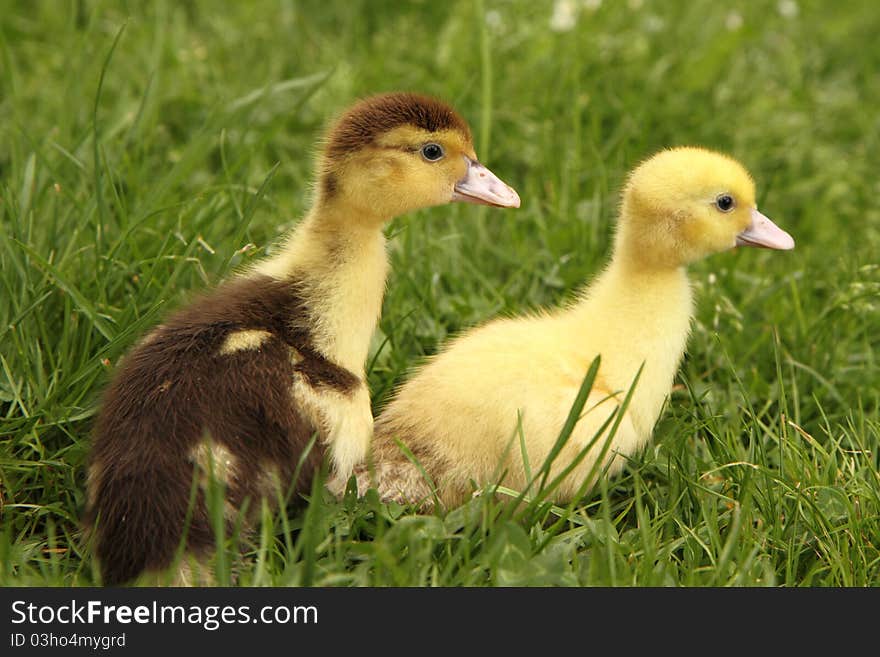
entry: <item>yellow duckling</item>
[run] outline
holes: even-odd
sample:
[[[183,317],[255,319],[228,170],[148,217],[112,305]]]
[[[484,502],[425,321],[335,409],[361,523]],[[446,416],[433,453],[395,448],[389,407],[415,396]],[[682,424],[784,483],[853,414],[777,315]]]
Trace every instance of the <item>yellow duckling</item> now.
[[[519,196],[477,161],[467,123],[446,103],[417,94],[393,93],[362,100],[346,112],[329,132],[319,159],[315,203],[279,252],[176,313],[156,328],[123,360],[103,398],[94,433],[88,480],[88,521],[95,533],[95,548],[105,584],[125,583],[145,571],[163,570],[171,564],[189,516],[186,550],[203,558],[215,543],[202,484],[190,509],[192,482],[210,471],[225,485],[226,520],[231,528],[247,501],[251,511],[260,509],[259,497],[275,498],[277,491],[307,490],[326,449],[335,473],[344,478],[367,453],[373,422],[364,369],[370,338],[380,313],[388,264],[382,226],[392,217],[420,208],[458,200],[518,208]]]
[[[690,147],[661,151],[633,170],[624,189],[611,264],[568,307],[527,317],[496,320],[461,335],[404,384],[376,421],[373,454],[375,480],[382,499],[431,504],[433,494],[419,467],[433,480],[440,500],[448,506],[458,504],[472,491],[472,482],[482,485],[498,483],[523,491],[527,483],[518,428],[519,421],[530,470],[537,471],[553,448],[592,361],[600,355],[600,367],[583,412],[567,444],[555,459],[549,475],[553,478],[585,451],[585,456],[554,492],[556,501],[568,500],[591,485],[589,474],[609,438],[602,465],[610,476],[620,470],[626,458],[648,442],[685,350],[693,313],[692,294],[684,266],[708,255],[744,245],[786,250],[794,248],[793,238],[756,210],[754,183],[745,168],[727,156]],[[590,444],[630,390],[641,367],[640,375],[613,436],[609,425],[590,448]],[[357,469],[359,490],[365,490],[371,482],[367,466]],[[403,441],[421,465],[415,466],[394,441]]]

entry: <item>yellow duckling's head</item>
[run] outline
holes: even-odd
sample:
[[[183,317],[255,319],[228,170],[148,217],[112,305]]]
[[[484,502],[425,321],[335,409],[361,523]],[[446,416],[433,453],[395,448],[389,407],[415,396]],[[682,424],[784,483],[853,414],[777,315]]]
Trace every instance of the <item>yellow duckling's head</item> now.
[[[649,266],[679,267],[714,253],[740,246],[751,246],[787,250],[794,248],[794,239],[756,209],[754,181],[741,164],[727,156],[700,148],[680,147],[659,152],[639,165],[630,175],[623,193],[621,217],[617,235],[617,249],[632,261]]]
[[[501,207],[519,207],[520,200],[516,192],[480,163],[474,151],[470,129],[466,121],[450,106],[434,98],[412,93],[388,93],[364,99],[348,109],[328,132],[319,160],[318,203],[326,207],[336,206],[349,210],[363,221],[383,221],[415,209],[457,201],[477,203]]]

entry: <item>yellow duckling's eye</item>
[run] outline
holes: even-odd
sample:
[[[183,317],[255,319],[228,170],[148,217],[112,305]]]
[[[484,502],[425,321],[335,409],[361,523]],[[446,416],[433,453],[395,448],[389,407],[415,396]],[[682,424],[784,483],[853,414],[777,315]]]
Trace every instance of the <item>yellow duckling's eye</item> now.
[[[430,162],[435,162],[443,158],[445,154],[442,146],[436,143],[428,143],[423,145],[420,151],[424,159]]]
[[[734,209],[735,205],[735,201],[733,197],[728,194],[720,194],[716,199],[714,205],[722,212],[729,212]]]

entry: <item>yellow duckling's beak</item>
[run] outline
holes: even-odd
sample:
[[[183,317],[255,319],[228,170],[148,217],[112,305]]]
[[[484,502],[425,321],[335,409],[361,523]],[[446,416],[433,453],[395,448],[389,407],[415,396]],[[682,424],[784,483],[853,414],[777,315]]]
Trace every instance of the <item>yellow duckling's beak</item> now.
[[[754,208],[751,211],[751,223],[747,228],[736,236],[736,246],[749,246],[781,250],[792,250],[795,246],[795,241],[791,235],[779,227],[767,217]]]
[[[520,204],[520,199],[516,191],[505,183],[479,162],[465,156],[467,167],[466,175],[455,184],[451,200],[500,207],[507,207],[518,208]]]

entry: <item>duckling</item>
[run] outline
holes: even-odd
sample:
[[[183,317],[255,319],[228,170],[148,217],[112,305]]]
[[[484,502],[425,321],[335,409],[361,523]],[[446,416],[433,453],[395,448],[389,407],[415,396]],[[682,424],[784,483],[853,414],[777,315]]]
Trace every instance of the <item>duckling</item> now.
[[[379,317],[388,267],[383,226],[392,218],[420,208],[458,201],[518,208],[519,196],[477,160],[468,123],[451,107],[435,98],[409,93],[392,93],[363,99],[345,112],[328,132],[318,158],[314,205],[277,252],[174,314],[153,330],[123,359],[100,404],[89,465],[87,524],[95,534],[94,548],[105,585],[127,583],[143,572],[161,571],[170,566],[185,534],[186,552],[202,559],[215,542],[206,504],[205,473],[210,471],[225,487],[226,522],[231,529],[245,506],[259,510],[259,499],[306,490],[327,451],[333,475],[345,477],[366,454],[374,425],[364,369],[370,338]]]
[[[552,463],[549,482],[584,453],[583,457],[550,496],[560,503],[584,492],[596,481],[590,472],[618,473],[626,459],[648,442],[685,350],[693,314],[692,294],[685,268],[695,260],[742,245],[791,250],[795,240],[756,209],[754,182],[741,164],[721,154],[689,146],[662,151],[642,163],[629,176],[623,192],[612,257],[605,270],[566,307],[519,318],[497,319],[459,336],[405,383],[377,419],[372,449],[373,477],[366,463],[355,471],[360,492],[375,483],[382,499],[432,506],[435,498],[448,507],[462,503],[476,485],[499,483],[523,491],[528,486],[527,471],[537,471],[552,451],[591,363],[599,356],[599,368],[582,413],[568,442]],[[602,426],[621,407],[616,430]],[[401,440],[418,462],[416,466],[396,442]],[[632,396],[624,410],[623,401],[632,387]]]

